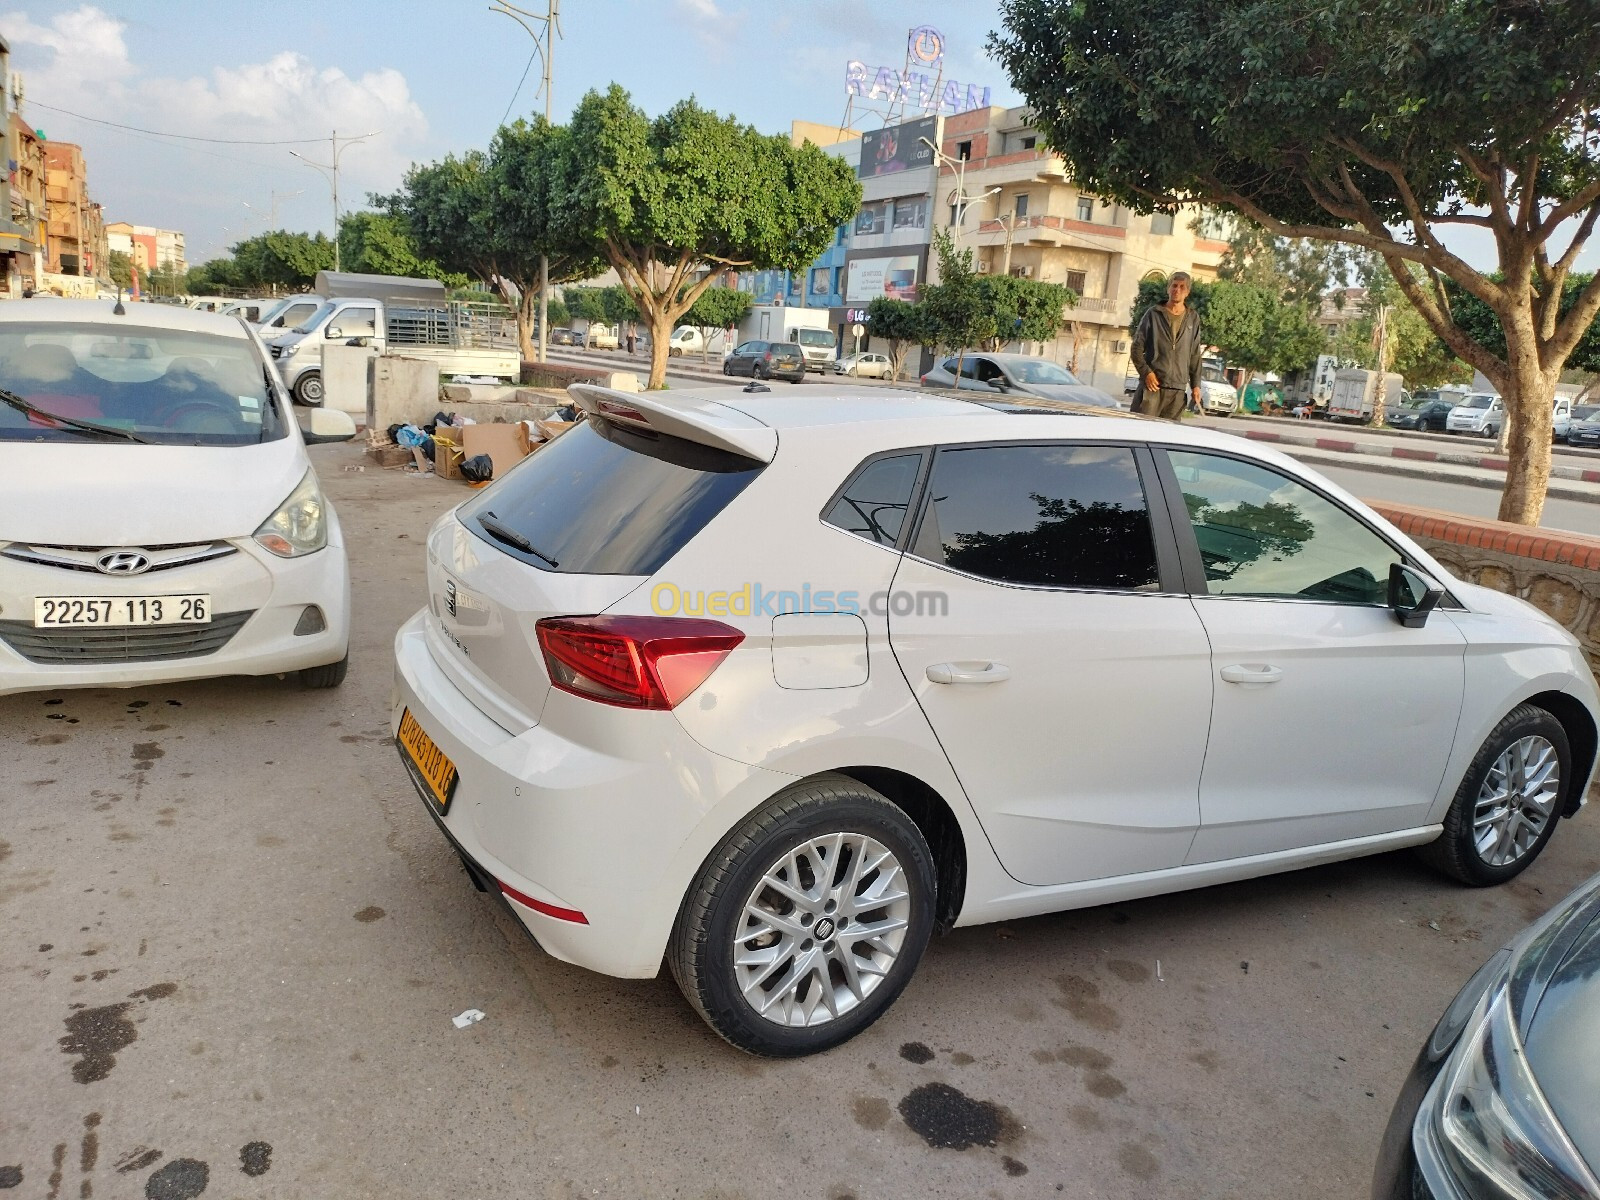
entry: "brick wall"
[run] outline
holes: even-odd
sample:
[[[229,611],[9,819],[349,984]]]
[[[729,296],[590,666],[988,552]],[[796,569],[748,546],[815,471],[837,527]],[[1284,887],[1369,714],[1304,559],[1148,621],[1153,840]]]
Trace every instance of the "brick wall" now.
[[[1424,546],[1435,558],[1463,579],[1525,599],[1558,621],[1578,638],[1595,673],[1600,678],[1600,537],[1535,528],[1399,504],[1369,502],[1374,509]]]

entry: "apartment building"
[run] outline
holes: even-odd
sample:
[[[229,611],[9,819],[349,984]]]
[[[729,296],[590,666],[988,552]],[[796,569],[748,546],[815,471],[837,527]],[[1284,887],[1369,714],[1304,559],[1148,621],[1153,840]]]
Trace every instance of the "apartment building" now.
[[[42,222],[44,211],[42,152],[38,150],[38,139],[15,114],[21,81],[10,70],[8,44],[0,37],[0,133],[4,138],[8,169],[0,179],[0,295],[15,298],[32,289],[40,271],[39,248],[43,245]]]
[[[1128,322],[1141,279],[1162,279],[1181,269],[1200,279],[1214,279],[1227,243],[1196,231],[1207,227],[1198,210],[1140,215],[1086,192],[1074,185],[1064,160],[1046,151],[1026,108],[989,107],[943,118],[938,190],[939,219],[955,236],[958,247],[972,249],[979,272],[1005,273],[1069,286],[1080,298],[1067,312],[1061,333],[1054,341],[1024,347],[1068,366],[1085,381],[1119,396],[1130,368]]]
[[[129,255],[131,261],[144,275],[153,269],[171,266],[181,273],[187,270],[184,233],[178,231],[114,221],[106,226],[107,248]]]
[[[102,208],[90,198],[86,178],[86,166],[81,146],[64,142],[45,142],[46,169],[47,239],[48,270],[57,274],[93,277],[103,273],[107,248]]]

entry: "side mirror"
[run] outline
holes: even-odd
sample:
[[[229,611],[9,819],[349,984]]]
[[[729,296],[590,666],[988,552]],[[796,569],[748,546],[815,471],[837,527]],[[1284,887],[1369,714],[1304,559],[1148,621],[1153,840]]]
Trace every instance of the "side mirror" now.
[[[1402,563],[1391,563],[1388,585],[1388,603],[1397,621],[1406,628],[1418,628],[1425,625],[1429,615],[1445,594],[1443,587],[1422,573]]]
[[[346,441],[354,437],[356,433],[355,423],[349,413],[336,409],[316,408],[309,411],[309,423],[303,434],[303,440],[309,445]]]
[[[326,330],[325,337],[332,339],[340,338],[344,336],[342,328],[338,326],[331,326]]]
[[[1003,376],[999,376],[988,381],[988,386],[997,391],[1007,391],[1009,387],[1009,381]]]

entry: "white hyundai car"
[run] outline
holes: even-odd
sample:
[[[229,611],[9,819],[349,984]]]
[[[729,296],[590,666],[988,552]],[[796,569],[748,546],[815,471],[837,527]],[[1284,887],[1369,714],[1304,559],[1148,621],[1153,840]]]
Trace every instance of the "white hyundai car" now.
[[[0,694],[47,688],[129,686],[213,676],[297,673],[308,687],[335,687],[345,675],[349,630],[349,577],[339,524],[319,486],[304,445],[354,436],[348,414],[317,411],[304,435],[260,342],[241,320],[172,306],[55,300],[0,303],[0,439],[7,463],[0,475]]]
[[[985,401],[836,384],[796,399],[757,386],[656,395],[572,387],[586,419],[436,523],[427,542],[428,605],[398,631],[394,732],[421,798],[479,886],[496,893],[551,955],[616,977],[653,977],[665,960],[691,1004],[730,1043],[764,1055],[797,1055],[839,1044],[878,1018],[906,985],[933,930],[1114,902],[1411,846],[1466,884],[1497,884],[1524,869],[1580,804],[1595,761],[1600,695],[1574,638],[1525,602],[1453,579],[1426,552],[1341,489],[1284,456],[1219,432],[1011,396]]]

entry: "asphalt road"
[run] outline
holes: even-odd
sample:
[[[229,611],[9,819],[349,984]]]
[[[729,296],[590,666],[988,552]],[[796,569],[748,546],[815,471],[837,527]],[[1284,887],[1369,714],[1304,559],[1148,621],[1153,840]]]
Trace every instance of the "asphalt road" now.
[[[1414,1052],[1458,986],[1495,946],[1600,867],[1600,822],[1592,811],[1563,826],[1545,856],[1521,879],[1497,891],[1464,891],[1399,854],[1148,901],[958,931],[935,941],[910,989],[882,1022],[839,1051],[779,1064],[733,1052],[695,1019],[669,980],[613,981],[550,960],[471,886],[417,800],[388,736],[391,633],[422,601],[422,537],[432,519],[467,494],[456,484],[368,468],[354,446],[311,451],[351,542],[357,628],[346,686],[315,694],[274,678],[0,698],[0,736],[10,748],[0,817],[0,1180],[28,1198],[186,1198],[691,1197],[841,1200],[846,1197],[1326,1197],[1362,1195],[1390,1104]],[[1263,737],[1342,737],[1358,752],[1364,732],[1327,713],[1289,713]],[[450,1018],[472,1007],[487,1018],[459,1031]]]
[[[1501,492],[1494,489],[1408,477],[1384,468],[1395,460],[1362,458],[1362,469],[1350,467],[1331,467],[1320,462],[1309,465],[1361,498],[1419,505],[1472,516],[1493,518],[1497,515]],[[1600,505],[1571,500],[1547,498],[1540,523],[1542,527],[1586,533],[1592,536],[1600,532]],[[1292,448],[1278,447],[1286,452],[1292,452]]]

